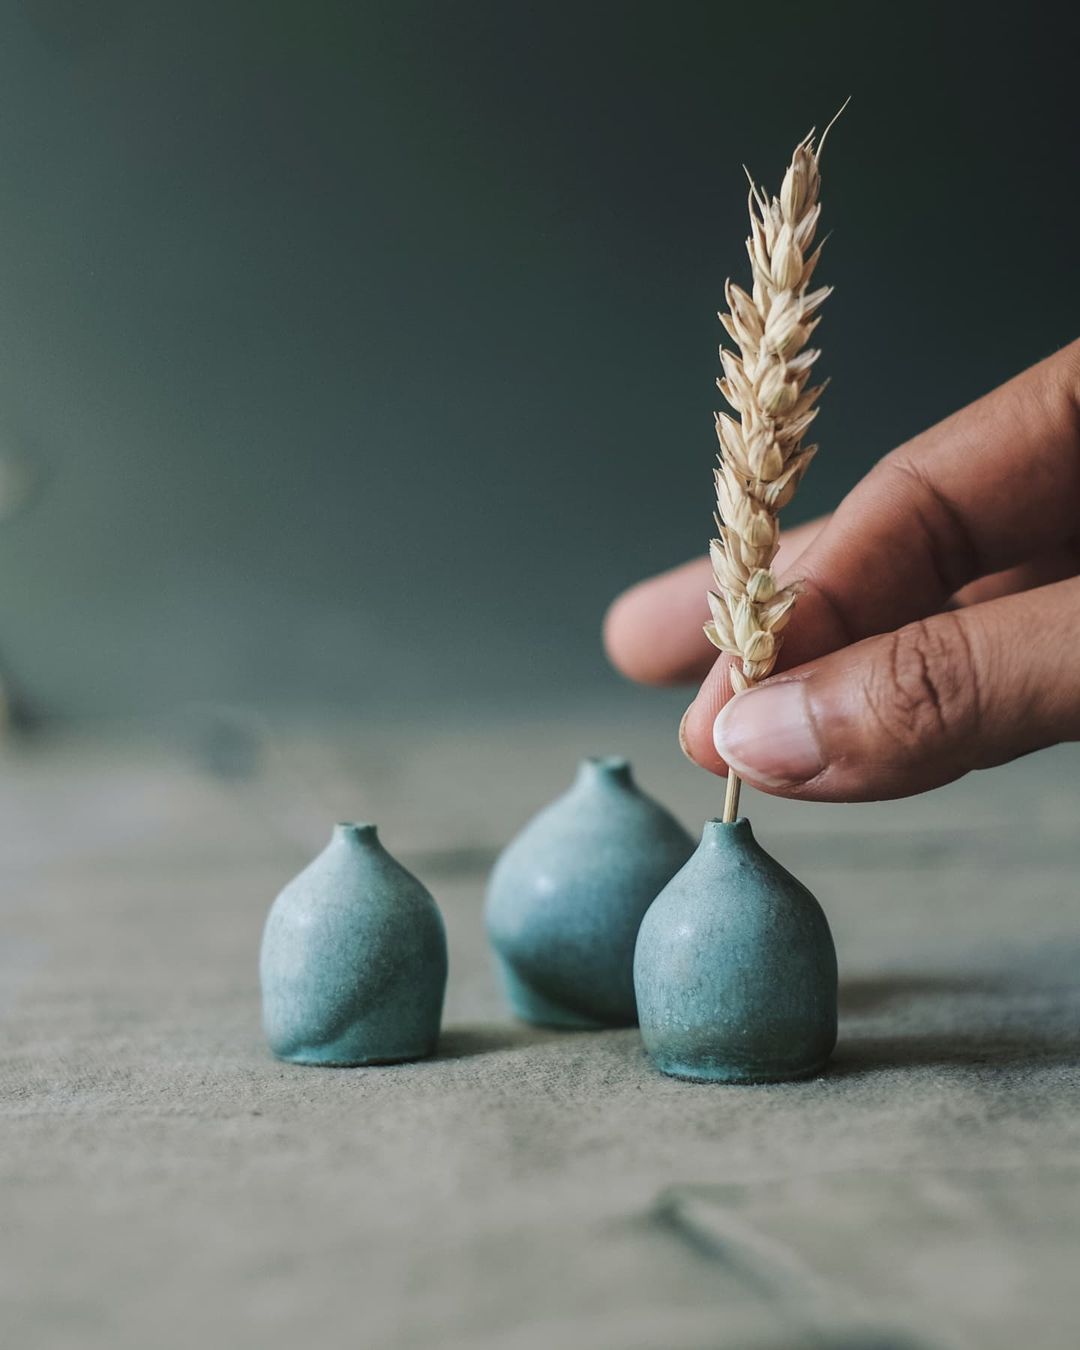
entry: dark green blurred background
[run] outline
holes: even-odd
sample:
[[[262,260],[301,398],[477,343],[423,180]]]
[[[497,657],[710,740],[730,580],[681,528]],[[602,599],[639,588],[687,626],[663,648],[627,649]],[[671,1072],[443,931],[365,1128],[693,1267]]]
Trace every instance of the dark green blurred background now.
[[[619,694],[597,637],[605,603],[624,584],[703,549],[709,530],[718,306],[726,273],[744,273],[744,162],[774,187],[796,139],[854,95],[826,155],[825,225],[834,232],[819,276],[838,287],[820,334],[832,386],[819,424],[823,449],[790,518],[826,509],[887,448],[1075,336],[1077,329],[1077,46],[1048,6],[487,2],[281,3],[24,0],[0,8],[0,660],[26,704],[45,716],[143,716],[210,701],[384,716]]]

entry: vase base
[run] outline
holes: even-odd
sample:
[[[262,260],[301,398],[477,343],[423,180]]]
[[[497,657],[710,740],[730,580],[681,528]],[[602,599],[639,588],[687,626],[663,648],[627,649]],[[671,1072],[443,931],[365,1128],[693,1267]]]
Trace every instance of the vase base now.
[[[275,1054],[274,1058],[284,1063],[290,1063],[305,1067],[336,1069],[389,1066],[420,1061],[433,1057],[433,1050],[424,1052],[404,1054],[387,1057],[359,1058],[342,1059],[338,1058],[328,1059],[300,1054]]]
[[[697,1064],[676,1061],[665,1062],[652,1058],[653,1065],[666,1075],[685,1081],[706,1084],[749,1085],[801,1081],[818,1076],[825,1072],[828,1062],[827,1057],[808,1066],[785,1066],[751,1068],[727,1064]]]
[[[376,1052],[348,1051],[339,1045],[323,1047],[302,1047],[288,1051],[273,1050],[274,1057],[283,1062],[292,1063],[308,1067],[345,1068],[386,1066],[423,1060],[432,1057],[436,1051],[436,1045],[432,1043],[417,1047],[400,1048]]]
[[[554,1002],[523,981],[504,960],[499,959],[497,963],[505,994],[513,1013],[518,1019],[530,1024],[551,1029],[570,1030],[600,1030],[622,1025],[627,1026],[637,1024],[631,1019],[618,1022],[591,1018]]]

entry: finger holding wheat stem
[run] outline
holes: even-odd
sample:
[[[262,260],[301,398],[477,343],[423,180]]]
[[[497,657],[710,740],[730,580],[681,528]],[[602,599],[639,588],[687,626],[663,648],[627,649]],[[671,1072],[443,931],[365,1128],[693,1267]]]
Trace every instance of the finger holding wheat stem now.
[[[768,197],[750,178],[749,205],[751,232],[747,242],[753,286],[749,293],[728,280],[724,289],[728,312],[718,316],[737,350],[720,349],[723,376],[716,383],[735,416],[723,411],[715,414],[720,463],[715,473],[718,536],[709,544],[715,587],[708,596],[712,619],[704,626],[707,638],[731,657],[730,680],[736,694],[771,674],[798,592],[797,583],[780,587],[771,568],[779,545],[779,512],[790,502],[818,446],[802,444],[825,384],[810,385],[810,374],[821,352],[808,344],[819,322],[818,311],[832,288],[809,289],[823,245],[813,246],[819,219],[820,157],[826,136],[816,147],[813,131],[795,149],[778,197]],[[737,817],[740,780],[729,768],[723,820],[729,824]]]

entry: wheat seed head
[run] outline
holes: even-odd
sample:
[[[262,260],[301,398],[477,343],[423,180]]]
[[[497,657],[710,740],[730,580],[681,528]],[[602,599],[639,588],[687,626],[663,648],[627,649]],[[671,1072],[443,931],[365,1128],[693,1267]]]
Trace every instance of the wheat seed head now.
[[[816,145],[813,131],[796,148],[777,197],[768,197],[750,178],[749,209],[751,232],[747,242],[753,284],[749,293],[728,280],[724,292],[729,311],[718,316],[736,350],[720,349],[723,376],[716,383],[733,413],[717,412],[716,429],[720,445],[719,464],[715,474],[718,536],[709,546],[716,588],[708,594],[712,618],[704,633],[715,646],[739,659],[731,663],[730,679],[736,692],[769,675],[774,668],[784,628],[797,598],[797,585],[780,588],[771,568],[779,543],[779,512],[792,498],[818,446],[802,444],[824,385],[808,383],[820,351],[808,344],[819,322],[818,311],[832,288],[809,289],[823,245],[813,246],[819,219],[820,157],[826,136]]]

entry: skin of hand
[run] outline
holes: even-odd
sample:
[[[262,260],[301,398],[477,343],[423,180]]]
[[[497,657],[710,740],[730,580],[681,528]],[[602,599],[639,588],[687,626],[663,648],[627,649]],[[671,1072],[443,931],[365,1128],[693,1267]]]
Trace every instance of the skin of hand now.
[[[732,698],[728,655],[717,656],[702,633],[712,572],[705,558],[638,584],[615,600],[605,619],[605,646],[614,665],[634,680],[657,684],[703,681],[683,720],[679,738],[688,756],[713,773],[726,774],[728,763],[752,786],[777,795],[820,801],[864,801],[912,795],[1057,742],[1080,737],[1080,339],[884,457],[830,516],[784,533],[776,568],[783,578],[802,580],[802,593],[784,637],[777,674]]]

